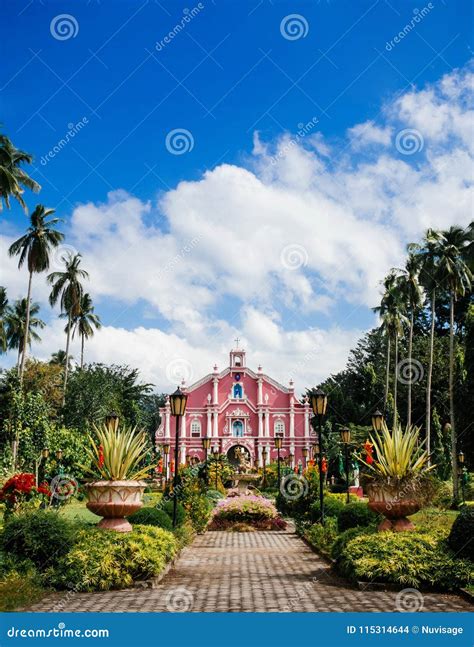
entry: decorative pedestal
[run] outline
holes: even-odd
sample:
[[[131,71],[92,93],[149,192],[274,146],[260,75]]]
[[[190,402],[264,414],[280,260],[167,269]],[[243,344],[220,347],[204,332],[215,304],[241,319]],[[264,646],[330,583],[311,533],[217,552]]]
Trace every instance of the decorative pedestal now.
[[[407,495],[402,491],[398,491],[392,488],[386,488],[373,486],[369,486],[368,489],[369,500],[368,505],[370,509],[377,513],[382,514],[386,517],[378,526],[378,532],[391,530],[396,532],[414,530],[415,526],[407,517],[414,514],[420,510],[421,506],[420,502],[414,499],[402,498]]]
[[[120,532],[131,532],[132,526],[125,518],[139,509],[142,505],[142,497],[146,484],[142,481],[99,481],[90,483],[85,486],[88,499],[86,506],[93,513],[104,518],[97,524],[100,529],[112,530]]]

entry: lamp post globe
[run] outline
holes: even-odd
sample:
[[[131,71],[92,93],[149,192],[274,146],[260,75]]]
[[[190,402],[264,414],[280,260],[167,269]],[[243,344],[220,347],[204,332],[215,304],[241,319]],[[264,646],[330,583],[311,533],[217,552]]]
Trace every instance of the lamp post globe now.
[[[381,431],[384,419],[384,417],[382,413],[378,410],[376,410],[372,415],[372,426],[373,430],[377,433]]]
[[[310,394],[310,401],[312,410],[314,415],[313,419],[317,421],[318,429],[318,443],[319,449],[318,458],[319,480],[319,490],[320,518],[321,524],[324,525],[324,479],[322,467],[323,450],[322,445],[322,427],[323,419],[326,413],[328,399],[326,394],[322,389],[319,388],[311,390]]]

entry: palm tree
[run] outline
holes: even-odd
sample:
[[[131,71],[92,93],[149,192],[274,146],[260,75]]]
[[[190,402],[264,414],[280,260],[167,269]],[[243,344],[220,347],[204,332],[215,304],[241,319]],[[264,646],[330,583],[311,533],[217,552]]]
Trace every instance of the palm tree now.
[[[26,345],[30,347],[32,341],[38,342],[42,341],[35,329],[43,329],[46,323],[36,316],[39,312],[40,308],[39,304],[35,303],[27,304],[26,297],[15,302],[12,307],[8,307],[5,318],[5,326],[9,349],[18,349],[17,368],[24,364],[22,359],[26,354]]]
[[[473,276],[464,258],[464,254],[472,240],[472,235],[468,228],[464,229],[458,226],[451,226],[449,230],[442,232],[443,238],[439,246],[439,259],[440,277],[443,284],[449,291],[450,301],[450,329],[449,352],[449,393],[451,436],[452,468],[453,480],[453,501],[458,502],[458,487],[457,442],[454,411],[454,305],[457,298],[465,295],[472,285]]]
[[[51,354],[51,358],[48,364],[64,366],[66,362],[66,354],[64,350],[61,349]],[[67,360],[68,362],[69,368],[71,368],[71,362],[74,356],[69,355]]]
[[[82,370],[84,363],[84,347],[85,339],[91,338],[94,334],[94,328],[97,330],[101,328],[101,322],[99,316],[94,313],[94,308],[91,297],[88,293],[85,293],[81,300],[79,313],[74,317],[72,322],[73,328],[72,336],[74,336],[77,332],[81,338],[81,354],[80,367]]]
[[[409,252],[409,254],[404,269],[399,271],[397,278],[397,285],[400,296],[409,311],[409,329],[408,352],[408,364],[409,372],[407,400],[407,426],[411,426],[412,404],[412,379],[411,375],[413,374],[412,359],[414,320],[417,309],[421,306],[423,293],[419,281],[420,262],[417,256]]]
[[[26,233],[12,244],[9,249],[9,256],[19,255],[18,268],[21,268],[26,259],[29,275],[27,296],[25,302],[27,306],[26,313],[25,335],[29,328],[29,306],[31,299],[32,278],[33,274],[43,272],[49,268],[49,257],[51,249],[58,246],[65,236],[54,228],[60,220],[58,218],[46,219],[56,211],[48,209],[41,205],[37,205],[30,217],[30,225]],[[24,369],[28,346],[25,339],[23,346],[24,350],[19,373],[21,387],[23,380]]]
[[[387,339],[386,377],[384,403],[384,411],[386,410],[389,391],[390,368],[391,352],[391,344],[393,339],[395,351],[394,388],[394,423],[396,422],[397,416],[397,383],[398,361],[398,342],[400,337],[403,333],[403,324],[407,321],[404,314],[405,308],[398,286],[396,270],[392,270],[386,277],[383,282],[384,292],[382,297],[380,306],[373,308],[374,312],[379,313],[381,320],[381,328]]]
[[[8,339],[6,333],[6,326],[5,317],[8,310],[8,300],[6,291],[6,287],[0,286],[0,353],[6,352],[8,345]]]
[[[54,272],[48,275],[47,280],[52,286],[52,290],[49,299],[51,306],[54,306],[60,300],[61,311],[67,315],[68,321],[66,328],[66,333],[67,337],[65,355],[69,357],[70,340],[73,320],[79,315],[84,292],[81,280],[89,277],[88,273],[80,267],[81,259],[81,255],[77,253],[74,255],[70,254],[64,259],[65,263],[65,271],[61,272]],[[63,396],[63,402],[64,404],[69,369],[67,361],[65,362]]]
[[[415,253],[418,259],[420,270],[420,282],[429,297],[431,322],[430,331],[429,357],[428,364],[426,394],[426,446],[429,457],[431,453],[431,399],[432,377],[434,358],[434,346],[436,315],[436,302],[439,273],[439,247],[443,238],[441,233],[432,229],[427,229],[422,245],[414,243],[407,246],[409,253]]]
[[[26,205],[22,197],[25,187],[36,193],[41,189],[41,186],[30,177],[21,167],[22,164],[31,164],[33,159],[31,155],[16,148],[11,141],[6,135],[0,134],[0,212],[4,202],[7,208],[10,208],[10,197],[15,198],[20,204],[26,212]]]

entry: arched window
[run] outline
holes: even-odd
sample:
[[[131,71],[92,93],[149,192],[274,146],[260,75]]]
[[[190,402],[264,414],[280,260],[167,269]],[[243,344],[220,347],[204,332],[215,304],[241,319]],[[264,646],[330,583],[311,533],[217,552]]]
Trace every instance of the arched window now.
[[[285,423],[281,420],[277,420],[274,424],[274,436],[277,437],[284,437],[285,431]]]
[[[233,389],[233,397],[239,399],[241,399],[243,394],[242,385],[240,384],[234,384]]]
[[[191,423],[191,437],[200,437],[201,435],[201,425],[200,421],[195,419]]]
[[[232,433],[234,437],[243,437],[244,435],[244,426],[242,421],[240,420],[235,420],[232,425]]]

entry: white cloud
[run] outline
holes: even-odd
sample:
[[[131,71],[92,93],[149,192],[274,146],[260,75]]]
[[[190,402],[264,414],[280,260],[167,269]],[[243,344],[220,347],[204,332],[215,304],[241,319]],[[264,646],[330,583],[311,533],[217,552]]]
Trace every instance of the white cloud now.
[[[382,111],[383,119],[354,125],[348,132],[347,142],[328,142],[315,130],[302,137],[284,133],[275,141],[264,142],[256,132],[252,155],[243,166],[224,164],[206,172],[199,181],[184,181],[163,195],[158,205],[145,203],[123,191],[112,192],[103,204],[86,203],[75,208],[69,224],[68,243],[80,249],[91,277],[90,290],[99,305],[111,299],[127,308],[130,331],[120,327],[120,317],[108,324],[87,346],[91,360],[125,362],[141,367],[145,377],[165,389],[169,361],[189,361],[196,379],[217,360],[223,363],[235,334],[245,338],[253,357],[285,382],[293,371],[299,388],[343,367],[349,350],[361,332],[350,315],[354,308],[366,311],[378,301],[379,282],[389,268],[402,262],[406,242],[419,239],[427,227],[447,227],[454,223],[465,225],[472,219],[472,159],[468,97],[471,72],[456,71],[426,89],[412,90]],[[415,156],[403,156],[395,145],[396,133],[408,128],[420,129],[425,147]],[[3,280],[13,297],[24,293],[26,275],[17,271],[12,260],[4,260]],[[45,331],[43,348],[52,352],[62,346],[62,322]],[[173,333],[137,325],[143,321],[150,322],[154,312],[167,322]],[[41,277],[35,278],[35,299],[46,301],[47,290]],[[0,239],[3,260],[12,234]],[[318,326],[307,324],[318,315]]]

